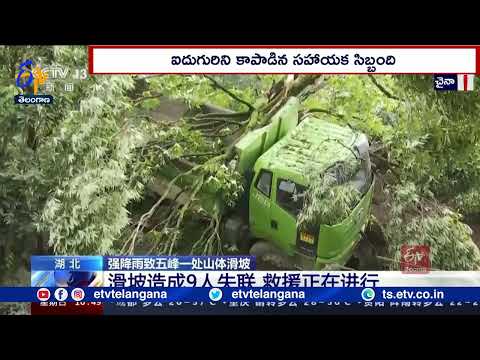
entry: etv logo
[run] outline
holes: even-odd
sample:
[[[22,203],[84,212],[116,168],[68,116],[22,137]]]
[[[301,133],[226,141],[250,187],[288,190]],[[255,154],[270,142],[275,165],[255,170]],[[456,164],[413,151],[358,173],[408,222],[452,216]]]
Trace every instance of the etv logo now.
[[[16,86],[20,88],[23,92],[23,93],[14,97],[15,104],[49,104],[53,103],[53,97],[50,95],[38,95],[39,86],[44,85],[49,76],[38,64],[34,69],[32,60],[27,60],[20,64],[16,78]]]
[[[402,245],[401,250],[401,255],[400,268],[402,272],[407,273],[428,273],[431,267],[430,260],[430,250],[429,246],[421,245]]]

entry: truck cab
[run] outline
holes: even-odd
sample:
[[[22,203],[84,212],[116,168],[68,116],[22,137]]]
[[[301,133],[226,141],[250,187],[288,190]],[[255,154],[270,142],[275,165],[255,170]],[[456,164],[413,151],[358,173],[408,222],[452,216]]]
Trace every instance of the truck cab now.
[[[321,116],[307,115],[300,118],[300,104],[297,98],[290,98],[271,118],[268,125],[249,131],[234,144],[234,155],[228,165],[243,175],[245,191],[233,209],[225,205],[221,195],[215,187],[206,187],[197,196],[199,205],[206,212],[220,211],[223,215],[220,230],[223,246],[228,251],[247,253],[257,256],[257,262],[266,257],[281,259],[279,267],[285,269],[320,269],[329,264],[344,265],[365,241],[360,241],[363,230],[368,221],[374,182],[370,164],[368,139],[365,135],[346,126],[340,126]],[[315,218],[315,225],[306,228],[299,225],[299,214],[303,208],[312,180],[307,174],[312,168],[316,179],[335,172],[339,182],[353,185],[360,196],[347,215],[337,219],[334,215],[329,221]],[[178,174],[177,166],[165,166],[162,171],[164,176],[157,179],[151,187],[160,194],[167,194],[169,200],[179,203],[189,201],[189,190],[197,179],[195,174],[184,176],[171,187],[170,180]],[[347,177],[337,172],[339,164],[355,163],[355,168]]]
[[[366,136],[348,127],[340,126],[319,117],[309,116],[299,121],[298,116],[298,103],[291,99],[266,128],[259,129],[248,139],[242,139],[238,146],[245,156],[249,150],[251,158],[248,165],[252,166],[249,184],[248,201],[248,224],[250,235],[256,242],[249,251],[254,255],[265,255],[265,251],[274,253],[283,257],[292,268],[305,269],[321,269],[327,264],[346,264],[361,239],[361,233],[368,220],[373,189],[373,179],[368,152],[368,141]],[[314,167],[322,175],[344,161],[358,161],[358,170],[351,178],[342,180],[353,185],[361,194],[361,199],[351,210],[349,216],[336,223],[325,224],[319,219],[320,226],[312,230],[302,230],[298,225],[297,218],[304,205],[305,193],[308,189],[309,185],[306,175],[307,169]],[[244,160],[245,171],[247,167]]]

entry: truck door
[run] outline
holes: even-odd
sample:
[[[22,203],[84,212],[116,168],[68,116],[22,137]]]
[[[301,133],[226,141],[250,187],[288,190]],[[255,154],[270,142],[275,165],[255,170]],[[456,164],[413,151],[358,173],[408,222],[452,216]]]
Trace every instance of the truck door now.
[[[294,254],[296,249],[298,233],[297,228],[297,216],[303,207],[303,200],[305,193],[305,187],[287,179],[275,176],[273,184],[274,184],[273,204],[271,210],[272,239],[276,244],[290,255]]]
[[[273,176],[272,172],[264,169],[261,169],[253,179],[250,190],[249,211],[249,220],[251,232],[255,237],[262,238],[269,238],[270,230],[270,212],[271,206],[272,184]]]

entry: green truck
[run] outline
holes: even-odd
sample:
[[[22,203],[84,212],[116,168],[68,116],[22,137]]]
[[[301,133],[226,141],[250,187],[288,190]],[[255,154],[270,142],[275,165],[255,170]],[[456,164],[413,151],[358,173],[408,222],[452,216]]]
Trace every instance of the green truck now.
[[[230,165],[235,167],[244,177],[246,185],[244,194],[234,209],[223,208],[223,224],[221,232],[223,244],[242,252],[257,256],[257,262],[266,268],[301,269],[320,269],[328,265],[354,264],[356,268],[369,268],[371,254],[365,241],[360,241],[369,217],[374,180],[370,165],[368,140],[366,136],[348,127],[340,126],[312,115],[299,119],[300,103],[296,98],[290,98],[286,103],[272,118],[270,124],[245,134],[235,145],[235,158]],[[306,174],[307,168],[315,167],[320,174],[345,161],[354,161],[358,163],[358,171],[351,179],[347,179],[361,194],[361,199],[352,209],[348,216],[335,224],[322,224],[313,231],[305,231],[298,226],[297,217],[303,206],[303,195],[309,186]],[[201,195],[200,200],[203,208],[207,209],[219,200],[218,194],[208,194],[208,190]],[[180,202],[184,191],[172,192],[170,196]],[[157,183],[157,189],[162,189],[162,185]],[[188,186],[188,180],[182,184]]]

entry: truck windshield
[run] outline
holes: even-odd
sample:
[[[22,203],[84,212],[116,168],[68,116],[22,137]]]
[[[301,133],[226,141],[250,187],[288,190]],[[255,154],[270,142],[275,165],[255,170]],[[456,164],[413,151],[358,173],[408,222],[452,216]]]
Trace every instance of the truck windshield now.
[[[368,154],[365,158],[360,160],[360,167],[353,176],[349,176],[345,174],[344,165],[340,162],[333,165],[327,170],[327,175],[332,176],[336,181],[338,185],[343,184],[347,182],[351,183],[360,193],[365,194],[368,190],[371,184],[372,178],[370,159],[369,159]]]
[[[361,165],[361,167],[355,175],[351,180],[352,185],[360,192],[363,194],[367,192],[370,186],[372,180],[372,176],[370,167],[370,163],[369,159],[365,159],[367,160],[362,160]]]
[[[307,188],[289,180],[279,179],[278,182],[276,199],[279,206],[295,216],[303,209],[304,200],[306,189]]]

